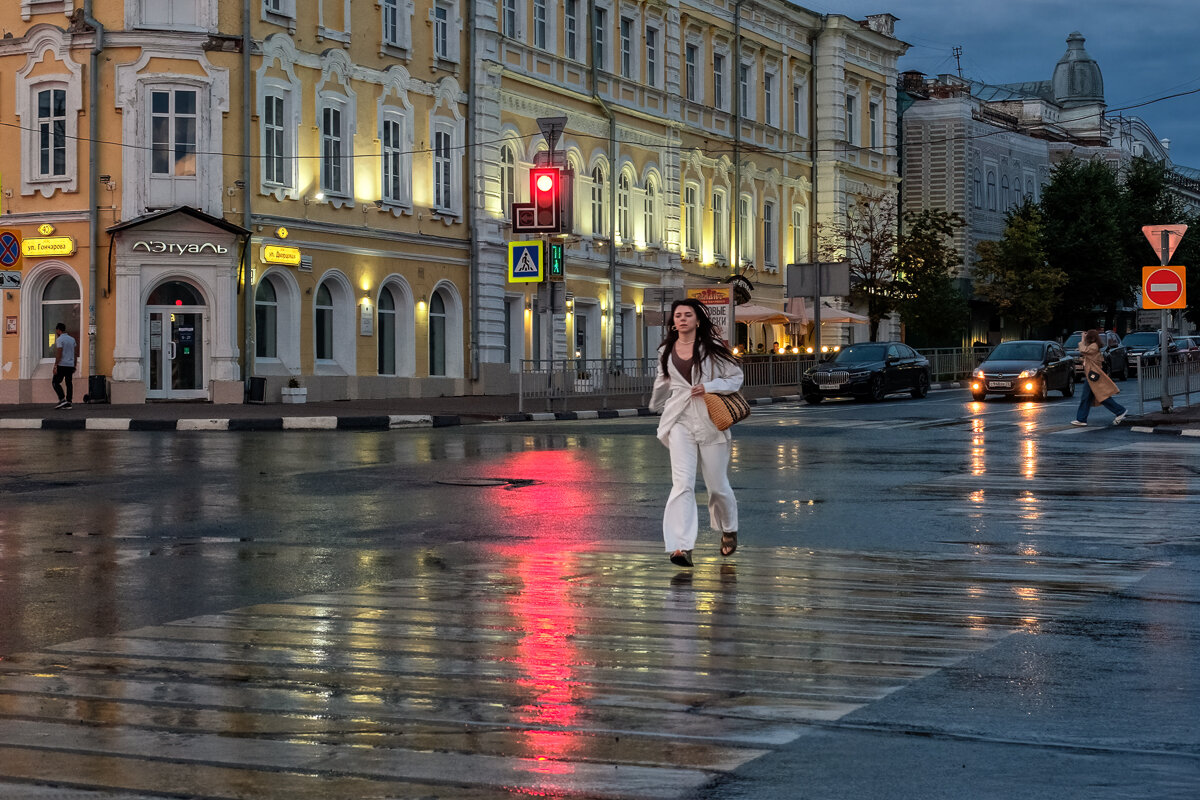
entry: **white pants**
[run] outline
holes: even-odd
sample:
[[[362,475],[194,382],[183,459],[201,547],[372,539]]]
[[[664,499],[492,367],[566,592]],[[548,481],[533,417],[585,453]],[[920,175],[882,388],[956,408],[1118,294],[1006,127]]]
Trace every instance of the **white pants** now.
[[[706,420],[702,421],[710,430],[697,429],[702,422],[686,414],[669,431],[669,447],[672,476],[672,489],[665,508],[663,526],[666,552],[694,549],[698,531],[698,512],[695,490],[697,467],[699,462],[707,492],[710,525],[719,532],[734,532],[738,530],[737,504],[727,473],[731,450],[731,441],[722,440],[711,444],[698,444],[716,430]]]

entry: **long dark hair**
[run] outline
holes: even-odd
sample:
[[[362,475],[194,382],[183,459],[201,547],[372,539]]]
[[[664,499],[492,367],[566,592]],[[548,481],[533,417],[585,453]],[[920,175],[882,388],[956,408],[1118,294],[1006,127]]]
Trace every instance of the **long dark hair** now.
[[[668,362],[675,344],[679,338],[679,334],[673,323],[674,312],[681,306],[687,306],[693,310],[697,319],[697,335],[696,340],[701,346],[700,350],[695,350],[696,366],[702,368],[704,360],[710,357],[735,364],[739,361],[725,342],[717,337],[711,320],[704,305],[694,298],[678,299],[672,303],[667,336],[660,346],[661,352],[660,362],[663,375],[667,374]]]
[[[1098,329],[1090,329],[1084,333],[1082,337],[1082,342],[1085,344],[1093,344],[1100,345],[1099,333]]]

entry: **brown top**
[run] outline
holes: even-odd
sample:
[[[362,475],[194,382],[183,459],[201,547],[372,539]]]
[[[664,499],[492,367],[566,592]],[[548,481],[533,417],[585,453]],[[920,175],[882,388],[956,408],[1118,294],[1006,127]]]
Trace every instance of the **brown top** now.
[[[692,358],[686,359],[681,358],[676,351],[672,347],[672,355],[671,353],[672,362],[679,373],[691,384],[693,379],[693,368],[695,361],[694,353]]]

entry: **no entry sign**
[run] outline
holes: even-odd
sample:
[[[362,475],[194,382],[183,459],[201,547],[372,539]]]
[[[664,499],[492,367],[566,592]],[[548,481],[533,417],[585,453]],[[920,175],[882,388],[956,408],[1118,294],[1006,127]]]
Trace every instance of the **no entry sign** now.
[[[1143,300],[1142,309],[1173,309],[1186,307],[1186,275],[1185,268],[1181,266],[1148,266],[1143,268],[1142,292]]]

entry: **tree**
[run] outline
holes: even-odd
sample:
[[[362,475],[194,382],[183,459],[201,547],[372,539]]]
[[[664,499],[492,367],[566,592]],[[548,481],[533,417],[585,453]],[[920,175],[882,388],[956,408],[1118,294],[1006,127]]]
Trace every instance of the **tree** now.
[[[896,271],[896,261],[898,237],[898,208],[895,194],[868,190],[851,198],[844,221],[818,226],[818,251],[823,261],[847,261],[850,267],[851,289],[850,296],[853,301],[866,307],[869,320],[869,339],[876,342],[880,321],[895,309],[898,301]]]
[[[1117,301],[1130,295],[1140,273],[1134,273],[1126,259],[1126,239],[1122,235],[1122,211],[1124,204],[1115,169],[1107,163],[1098,159],[1086,161],[1071,157],[1059,163],[1052,172],[1041,199],[1041,226],[1046,258],[1050,265],[1065,275],[1062,304],[1053,317],[1062,328],[1072,330],[1090,321],[1096,307],[1104,307],[1114,314]],[[1106,327],[1113,323],[1106,319]]]
[[[978,260],[975,266],[975,292],[994,305],[1000,314],[1010,316],[1020,323],[1024,336],[1036,328],[1050,322],[1061,301],[1061,288],[1069,282],[1065,271],[1048,263],[1046,249],[1043,243],[1045,237],[1043,216],[1039,207],[1027,200],[1022,205],[1010,210],[1006,217],[1006,226],[1001,240],[981,242],[977,247]]]
[[[897,252],[899,309],[905,325],[907,342],[914,347],[960,346],[968,324],[969,310],[966,300],[954,284],[953,272],[962,262],[959,252],[950,244],[955,232],[966,223],[958,214],[938,209],[924,209],[918,212],[909,212],[904,215],[905,229],[900,238]]]

